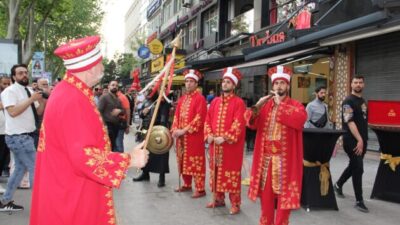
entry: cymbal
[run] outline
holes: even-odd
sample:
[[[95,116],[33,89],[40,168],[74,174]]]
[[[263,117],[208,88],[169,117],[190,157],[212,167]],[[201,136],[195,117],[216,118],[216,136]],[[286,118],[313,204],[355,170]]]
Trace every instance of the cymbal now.
[[[167,152],[171,149],[173,142],[172,136],[168,128],[165,127],[160,125],[156,125],[158,126],[154,126],[150,133],[149,141],[147,145],[147,149],[152,153],[155,154],[163,154]]]

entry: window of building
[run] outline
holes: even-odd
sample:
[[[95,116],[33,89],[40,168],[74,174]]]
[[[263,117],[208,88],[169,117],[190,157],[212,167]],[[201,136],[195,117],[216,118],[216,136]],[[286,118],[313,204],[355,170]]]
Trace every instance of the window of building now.
[[[203,26],[204,37],[210,36],[213,32],[217,32],[218,26],[218,16],[217,9],[218,8],[214,7],[205,12],[204,15],[203,20],[204,28]]]
[[[181,44],[183,49],[188,45],[187,40],[186,42],[187,38],[187,28],[182,28]]]
[[[194,19],[193,20],[189,22],[189,44],[195,43],[197,40],[197,22],[196,18]]]
[[[158,31],[159,28],[161,24],[161,14],[157,14],[151,21],[149,27],[149,33],[152,33]]]
[[[273,24],[282,22],[289,18],[299,7],[303,7],[304,5],[307,1],[305,0],[271,0],[270,3],[270,23]],[[315,3],[311,3],[306,7],[310,10],[314,10],[315,8]]]
[[[175,13],[181,12],[180,11],[182,7],[182,0],[175,0]]]
[[[252,9],[236,17],[231,20],[231,35],[235,35],[243,32],[248,33],[252,33],[254,29],[254,9]]]
[[[167,23],[169,19],[171,19],[173,17],[174,13],[172,1],[171,1],[164,3],[163,12],[163,23]]]

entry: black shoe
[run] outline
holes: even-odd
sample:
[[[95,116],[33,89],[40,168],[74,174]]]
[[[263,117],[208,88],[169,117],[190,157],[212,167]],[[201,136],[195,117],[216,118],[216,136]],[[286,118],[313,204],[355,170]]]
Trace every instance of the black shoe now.
[[[14,201],[10,201],[10,202],[6,204],[2,204],[0,201],[0,212],[8,212],[17,211],[21,211],[25,208],[22,206],[16,205],[12,202]]]
[[[356,209],[362,212],[367,213],[369,212],[369,210],[365,205],[363,201],[357,201],[355,207]]]
[[[165,185],[165,174],[163,173],[162,172],[159,176],[159,180],[157,186],[160,187],[164,187]]]
[[[142,173],[139,177],[135,178],[133,178],[133,182],[148,181],[150,180],[150,177],[148,172],[142,172]]]
[[[7,177],[11,176],[10,175],[10,173],[9,169],[4,169],[2,172],[2,176]]]
[[[341,198],[345,198],[345,195],[343,193],[342,188],[337,185],[337,184],[336,182],[333,186],[333,188],[337,196]]]

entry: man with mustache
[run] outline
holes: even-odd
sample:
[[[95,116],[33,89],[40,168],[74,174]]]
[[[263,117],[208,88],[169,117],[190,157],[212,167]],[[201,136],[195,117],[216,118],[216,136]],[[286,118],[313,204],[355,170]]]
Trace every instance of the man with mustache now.
[[[306,108],[307,116],[308,114],[307,120],[304,126],[306,128],[330,128],[330,124],[328,118],[328,112],[326,103],[324,103],[326,94],[326,87],[324,86],[320,86],[315,89],[315,93],[316,97],[312,102],[308,103]]]
[[[365,101],[362,97],[362,93],[364,86],[364,76],[357,75],[352,78],[351,85],[352,93],[342,102],[342,123],[343,129],[347,131],[343,136],[343,147],[349,158],[349,163],[347,167],[343,172],[341,176],[334,186],[334,189],[338,197],[344,198],[345,197],[342,190],[344,183],[352,176],[353,188],[355,193],[356,201],[355,208],[360,211],[365,213],[369,212],[368,208],[365,205],[363,200],[362,189],[363,159],[367,149],[368,133],[367,110],[367,105]]]
[[[303,154],[302,131],[307,115],[303,105],[299,102],[289,97],[290,83],[292,72],[290,68],[282,66],[278,66],[269,69],[267,74],[271,77],[272,89],[271,94],[261,98],[256,105],[246,111],[245,117],[249,127],[257,130],[250,183],[248,195],[251,200],[255,201],[258,196],[261,200],[261,211],[260,225],[287,225],[289,222],[290,210],[300,208],[300,201],[302,184]]]
[[[245,127],[244,114],[246,107],[243,100],[234,93],[235,88],[237,87],[242,76],[238,68],[228,67],[222,71],[223,77],[221,87],[223,92],[221,96],[215,98],[211,103],[208,111],[204,130],[206,139],[209,145],[210,186],[213,193],[213,201],[207,204],[207,208],[221,207],[225,206],[225,192],[229,192],[229,198],[231,203],[230,214],[233,215],[240,213],[241,197],[241,171],[243,160],[243,156],[245,136]]]
[[[42,115],[46,101],[42,98],[42,94],[38,92],[34,92],[28,87],[29,81],[27,66],[24,64],[17,64],[12,67],[11,72],[11,76],[14,81],[14,83],[3,91],[1,95],[6,120],[5,129],[6,134],[5,139],[6,143],[14,157],[15,169],[8,181],[6,191],[0,200],[0,211],[19,211],[24,209],[23,207],[12,203],[13,196],[25,173],[27,170],[29,173],[29,181],[32,187],[33,181],[36,155],[33,134],[36,131],[38,123],[38,116]]]
[[[116,142],[118,133],[120,129],[120,117],[126,114],[119,99],[117,95],[118,89],[118,81],[112,79],[108,86],[108,93],[101,96],[98,104],[98,108],[108,129],[108,133],[111,143],[112,151],[118,151]]]
[[[195,191],[192,196],[192,198],[197,198],[205,196],[205,167],[206,161],[205,157],[204,136],[204,123],[207,111],[206,101],[202,94],[197,90],[199,81],[203,76],[199,71],[192,69],[184,71],[186,93],[178,100],[172,127],[172,135],[176,141],[178,168],[178,170],[184,181],[183,187],[178,187],[175,191],[177,192],[192,191],[192,179],[194,179],[195,187]]]

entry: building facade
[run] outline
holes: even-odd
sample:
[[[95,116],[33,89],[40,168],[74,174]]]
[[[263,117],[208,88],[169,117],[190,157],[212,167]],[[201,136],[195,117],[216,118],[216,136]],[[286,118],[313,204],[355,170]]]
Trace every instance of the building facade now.
[[[366,76],[365,99],[391,100],[399,99],[400,92],[393,91],[400,85],[400,79],[398,61],[400,45],[397,40],[400,36],[400,10],[399,1],[369,0],[352,1],[348,0],[333,0],[317,1],[295,0],[211,0],[198,1],[153,0],[159,8],[152,11],[150,19],[152,35],[159,39],[167,46],[181,29],[183,33],[182,41],[184,50],[185,68],[199,69],[206,75],[202,85],[204,95],[212,89],[218,94],[222,68],[229,66],[234,66],[240,69],[244,77],[237,93],[251,104],[267,93],[271,85],[266,75],[267,68],[277,65],[285,65],[291,67],[294,72],[291,84],[291,96],[305,105],[314,98],[313,91],[317,86],[326,86],[328,90],[327,102],[329,106],[330,119],[339,129],[341,125],[341,102],[350,92],[350,80],[356,73]],[[379,149],[372,133],[370,148]]]
[[[132,53],[132,45],[135,38],[140,37],[144,37],[148,35],[149,31],[147,20],[146,12],[150,2],[149,0],[134,0],[125,15],[125,26],[124,45],[124,49],[125,53]]]

